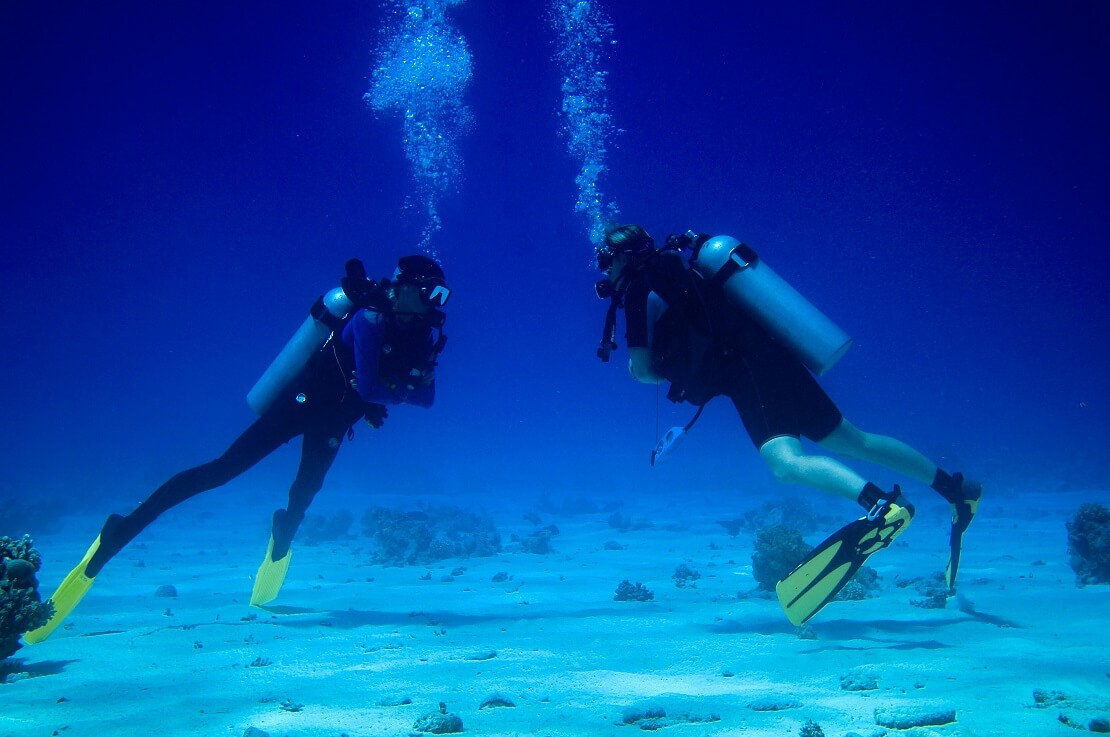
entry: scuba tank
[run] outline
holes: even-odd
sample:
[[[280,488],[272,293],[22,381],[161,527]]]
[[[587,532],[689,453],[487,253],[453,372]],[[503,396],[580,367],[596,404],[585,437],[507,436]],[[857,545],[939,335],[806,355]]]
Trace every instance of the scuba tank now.
[[[248,393],[247,401],[252,410],[260,416],[270,408],[279,393],[293,382],[314,354],[327,344],[334,333],[341,329],[346,319],[354,310],[354,304],[341,287],[337,287],[318,299],[304,322]]]
[[[693,269],[709,283],[722,289],[728,301],[750,314],[769,332],[784,342],[807,367],[817,375],[822,375],[835,365],[851,346],[851,338],[760,259],[753,249],[729,236],[715,236],[696,245],[690,263]]]

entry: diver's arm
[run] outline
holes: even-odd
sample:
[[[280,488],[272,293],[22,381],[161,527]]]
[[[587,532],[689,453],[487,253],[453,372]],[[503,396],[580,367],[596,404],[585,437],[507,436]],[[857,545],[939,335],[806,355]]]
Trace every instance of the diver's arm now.
[[[383,335],[380,314],[370,310],[360,309],[345,326],[342,337],[354,353],[357,390],[363,401],[370,403],[384,403],[391,404],[397,401],[386,401],[383,395],[390,395],[378,379],[379,357]]]
[[[651,349],[644,347],[630,347],[629,371],[632,377],[641,383],[658,384],[665,380],[661,377],[654,373],[652,366],[653,362]]]
[[[665,304],[659,297],[655,297],[645,277],[633,281],[629,286],[625,296],[626,330],[626,342],[630,353],[629,372],[632,377],[641,383],[658,384],[665,380],[654,371],[654,360],[651,346],[654,321],[658,319],[660,309],[665,309]]]
[[[422,369],[419,377],[409,374],[413,382],[411,390],[406,394],[402,395],[402,401],[407,404],[428,408],[434,404],[435,398],[435,391],[436,367],[435,358],[438,354],[430,334],[424,347],[425,355],[432,357],[428,366]]]
[[[624,299],[626,322],[626,343],[630,353],[629,368],[630,375],[639,382],[657,384],[663,379],[656,375],[652,368],[653,364],[652,353],[650,346],[650,333],[648,309],[648,300],[651,291],[645,278],[641,277],[632,281],[628,287]]]

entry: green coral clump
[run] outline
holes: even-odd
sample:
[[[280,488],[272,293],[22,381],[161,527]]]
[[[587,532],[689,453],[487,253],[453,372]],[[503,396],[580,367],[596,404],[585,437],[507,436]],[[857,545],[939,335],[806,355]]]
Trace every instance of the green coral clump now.
[[[377,507],[367,511],[362,520],[364,531],[379,544],[373,559],[375,563],[396,566],[423,564],[451,558],[484,557],[495,555],[501,551],[501,538],[492,520],[455,507],[444,507],[407,511]]]
[[[858,601],[878,596],[881,591],[881,578],[876,570],[867,566],[862,566],[838,594],[835,599],[842,601]]]
[[[14,539],[6,536],[0,537],[0,559],[18,560],[24,560],[32,564],[37,572],[41,566],[41,555],[33,546],[33,539],[28,535],[24,535],[19,539]]]
[[[701,578],[700,572],[691,568],[684,563],[677,567],[672,577],[677,588],[696,588],[695,581]]]
[[[917,578],[899,582],[897,585],[902,588],[910,586],[924,598],[910,601],[910,605],[926,609],[941,609],[946,608],[950,592],[944,572],[936,571],[931,576]]]
[[[1110,509],[1100,504],[1090,503],[1081,505],[1073,517],[1066,523],[1070,564],[1080,585],[1110,583]]]
[[[799,732],[799,737],[825,737],[824,733],[819,724],[811,719],[807,719]]]
[[[798,530],[804,535],[813,534],[834,521],[831,517],[816,513],[806,498],[787,497],[763,502],[758,509],[749,510],[740,517],[728,520],[721,520],[717,523],[725,528],[731,536],[736,536],[742,531],[757,531],[762,528],[777,526],[785,526]]]
[[[0,537],[0,661],[14,654],[21,647],[19,640],[22,635],[45,624],[53,614],[53,602],[42,602],[38,590],[38,582],[35,575],[41,566],[41,555],[33,547],[33,542],[28,534],[19,539]]]
[[[789,574],[813,549],[803,538],[797,529],[784,525],[771,525],[757,531],[752,558],[752,574],[761,591],[774,591],[777,583]],[[880,577],[874,569],[863,565],[837,595],[836,600],[860,600],[877,596],[881,588]]]
[[[553,552],[552,539],[561,533],[556,525],[549,525],[533,531],[526,536],[519,536],[515,534],[511,536],[511,541],[519,544],[524,552],[540,555],[546,555]]]
[[[803,539],[802,535],[797,529],[783,525],[772,525],[757,530],[752,561],[752,574],[760,589],[766,591],[774,591],[777,582],[786,576],[812,549]]]
[[[646,602],[654,599],[654,593],[640,582],[632,584],[629,580],[625,579],[617,586],[614,597],[614,601],[633,601]]]

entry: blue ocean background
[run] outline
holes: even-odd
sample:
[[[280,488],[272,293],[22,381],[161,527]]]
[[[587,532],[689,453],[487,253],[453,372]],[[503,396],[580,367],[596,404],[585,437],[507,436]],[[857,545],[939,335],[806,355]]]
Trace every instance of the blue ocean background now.
[[[600,61],[615,128],[600,186],[626,222],[640,222],[658,238],[687,229],[738,236],[854,337],[854,348],[822,382],[856,425],[903,438],[944,466],[982,478],[994,499],[1017,505],[1028,491],[1106,489],[1110,421],[1108,301],[1110,70],[1104,44],[1110,28],[1110,6],[1097,0],[1058,3],[608,3],[613,41]],[[301,322],[316,296],[337,284],[346,259],[360,256],[373,276],[390,276],[397,256],[414,250],[427,224],[418,206],[398,116],[369,109],[363,98],[397,7],[339,1],[318,4],[118,3],[57,7],[34,3],[0,4],[0,72],[4,99],[0,205],[3,411],[0,415],[0,518],[29,504],[97,517],[128,510],[173,473],[215,457],[253,420],[243,396]],[[473,57],[473,78],[463,94],[474,124],[460,140],[462,170],[438,204],[443,227],[431,239],[453,289],[434,408],[394,408],[381,432],[362,426],[340,455],[312,511],[373,506],[380,495],[443,496],[473,508],[575,498],[632,503],[649,495],[730,510],[790,492],[770,478],[727,401],[712,403],[684,446],[663,467],[648,466],[658,434],[693,414],[627,377],[623,347],[606,366],[594,357],[606,305],[596,299],[587,219],[574,211],[579,162],[568,153],[547,3],[470,0],[447,10]],[[236,481],[196,502],[260,530],[284,499],[299,456],[292,443]],[[880,485],[907,481],[871,468]],[[813,502],[852,506],[811,493]]]

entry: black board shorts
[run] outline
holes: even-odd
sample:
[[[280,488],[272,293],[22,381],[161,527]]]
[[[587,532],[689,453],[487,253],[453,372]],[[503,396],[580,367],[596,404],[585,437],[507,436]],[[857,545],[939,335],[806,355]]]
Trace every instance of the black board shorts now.
[[[817,441],[824,439],[838,427],[843,419],[842,413],[805,366],[779,343],[769,342],[736,356],[730,356],[724,369],[723,394],[732,400],[753,443],[759,448],[772,438],[783,436],[804,437]]]

